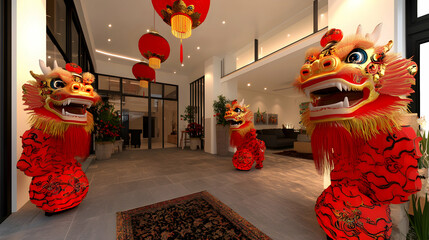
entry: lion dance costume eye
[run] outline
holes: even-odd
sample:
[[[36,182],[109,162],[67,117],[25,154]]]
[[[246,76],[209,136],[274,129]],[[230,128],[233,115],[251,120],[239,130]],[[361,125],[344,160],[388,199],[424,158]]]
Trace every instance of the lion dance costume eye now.
[[[23,101],[31,115],[29,121],[32,129],[27,130],[22,137],[23,151],[16,167],[32,178],[29,193],[31,202],[46,212],[47,215],[66,210],[79,205],[87,193],[89,184],[80,164],[75,158],[86,158],[89,154],[90,134],[93,128],[93,117],[86,109],[98,102],[101,98],[93,90],[91,85],[95,78],[91,73],[83,73],[80,67],[75,64],[67,64],[65,70],[57,66],[55,61],[53,70],[45,66],[44,62],[40,60],[40,64],[43,74],[39,75],[30,72],[36,81],[30,81],[23,85]]]
[[[256,131],[252,122],[252,113],[244,103],[244,99],[240,104],[235,100],[230,104],[226,105],[227,110],[224,117],[230,124],[230,145],[237,148],[237,150],[233,157],[233,164],[236,169],[241,170],[250,170],[255,162],[256,162],[255,168],[260,169],[263,167],[265,144],[264,142],[256,138]]]
[[[343,39],[342,30],[330,29],[321,40],[322,49],[312,49],[307,52],[306,60],[295,83],[300,90],[312,99],[308,110],[302,114],[302,120],[311,136],[313,155],[316,167],[320,173],[331,170],[331,184],[318,199],[315,208],[318,222],[331,239],[390,239],[392,228],[389,204],[399,204],[407,201],[409,196],[419,191],[422,185],[417,172],[417,160],[421,155],[417,147],[419,139],[412,128],[400,126],[399,119],[402,114],[407,112],[407,105],[412,101],[404,97],[413,92],[411,85],[415,83],[416,64],[408,59],[404,59],[395,54],[388,53],[393,44],[392,40],[383,46],[374,46],[381,30],[381,24],[370,34],[362,35],[360,25],[355,35]]]

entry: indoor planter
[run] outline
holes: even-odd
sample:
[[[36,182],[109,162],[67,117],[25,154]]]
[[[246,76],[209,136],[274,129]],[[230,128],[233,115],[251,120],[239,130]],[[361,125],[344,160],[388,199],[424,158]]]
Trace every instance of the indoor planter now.
[[[190,149],[193,150],[197,150],[198,146],[199,146],[201,150],[202,125],[199,124],[194,122],[189,124],[188,125],[187,129],[186,129],[190,136]]]
[[[229,136],[230,138],[229,131],[229,124],[225,119],[224,117],[226,112],[226,104],[230,102],[231,101],[227,100],[225,96],[221,95],[219,95],[217,100],[214,101],[213,105],[214,113],[215,113],[214,117],[216,117],[216,144],[217,154],[223,156],[228,155],[229,153]]]
[[[105,100],[100,104],[98,104],[92,112],[94,116],[95,147],[96,157],[99,160],[109,159],[114,151],[114,145],[115,139],[119,136],[121,125],[121,117],[119,113],[114,109],[113,105],[109,104],[107,100]]]

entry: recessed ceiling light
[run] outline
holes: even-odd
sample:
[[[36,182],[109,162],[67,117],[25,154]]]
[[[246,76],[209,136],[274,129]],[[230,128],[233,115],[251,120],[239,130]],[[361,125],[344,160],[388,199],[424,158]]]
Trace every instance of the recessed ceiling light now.
[[[109,62],[111,59],[112,58],[108,58]]]
[[[112,24],[108,24],[108,27],[111,28],[112,26]]]
[[[201,47],[197,46],[197,50],[200,50],[200,48]]]
[[[174,74],[176,74],[176,71],[174,71]]]
[[[324,17],[324,14],[321,14],[321,17]]]
[[[147,29],[147,33],[148,32],[151,30]]]
[[[239,59],[240,58],[236,58],[237,62]]]
[[[109,37],[108,42],[111,42],[111,39]]]
[[[188,55],[188,60],[190,57],[190,55]]]
[[[287,37],[290,37],[290,34],[288,34]]]
[[[48,56],[48,59],[51,59],[51,56]]]
[[[267,90],[266,86],[264,89],[265,90]]]
[[[222,24],[225,24],[226,22],[227,21],[222,21]]]
[[[252,85],[250,84],[249,82],[247,85],[248,87]]]
[[[182,62],[181,66],[184,67],[184,64]]]

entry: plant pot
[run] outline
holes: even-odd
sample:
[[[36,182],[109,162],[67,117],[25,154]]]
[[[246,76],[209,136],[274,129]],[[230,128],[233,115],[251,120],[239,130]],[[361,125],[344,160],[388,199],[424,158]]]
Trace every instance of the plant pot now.
[[[229,127],[228,125],[224,126],[220,124],[217,124],[216,127],[216,138],[217,154],[222,156],[226,156],[229,155],[229,137],[230,139],[229,132]]]
[[[201,150],[201,140],[200,138],[192,137],[190,139],[190,149],[193,150],[197,150],[198,146]]]
[[[96,159],[99,160],[103,160],[108,159],[110,158],[112,154],[114,149],[114,145],[113,142],[107,141],[109,142],[96,142],[95,145],[95,149]]]

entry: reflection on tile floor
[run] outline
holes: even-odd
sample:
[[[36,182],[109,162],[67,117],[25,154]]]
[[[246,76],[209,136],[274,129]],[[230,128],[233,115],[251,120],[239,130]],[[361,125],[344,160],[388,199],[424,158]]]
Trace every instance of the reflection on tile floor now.
[[[326,239],[317,222],[314,211],[314,205],[323,188],[322,177],[317,174],[312,161],[275,155],[268,151],[263,170],[252,169],[248,172],[236,171],[232,164],[230,157],[221,157],[199,151],[183,150],[176,148],[126,151],[113,155],[112,159],[101,161],[93,160],[86,173],[91,184],[88,195],[78,207],[67,212],[49,217],[45,217],[43,212],[29,202],[24,207],[0,224],[0,239],[115,239],[116,235],[116,212],[131,209],[201,191],[206,190],[230,207],[273,239],[313,240]]]

